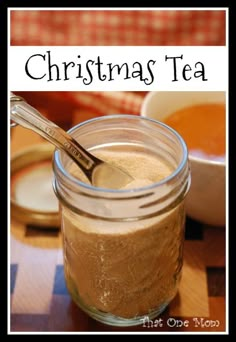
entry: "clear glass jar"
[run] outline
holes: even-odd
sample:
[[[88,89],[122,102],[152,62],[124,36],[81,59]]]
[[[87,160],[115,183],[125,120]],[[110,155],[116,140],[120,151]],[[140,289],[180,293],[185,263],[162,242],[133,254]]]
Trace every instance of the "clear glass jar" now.
[[[181,275],[183,253],[185,213],[184,208],[184,199],[189,189],[190,179],[187,148],[182,138],[172,129],[164,124],[151,119],[133,115],[111,115],[90,120],[80,124],[70,130],[70,134],[92,153],[102,151],[111,151],[117,159],[124,157],[132,166],[132,158],[137,155],[150,157],[167,165],[171,171],[166,177],[151,184],[132,189],[121,189],[117,190],[97,188],[83,182],[73,176],[70,171],[73,163],[65,153],[57,150],[54,155],[54,177],[53,186],[60,203],[61,223],[63,239],[64,269],[67,287],[73,299],[83,311],[95,319],[106,324],[121,326],[128,326],[142,324],[145,317],[154,318],[164,310],[176,294]],[[150,172],[157,175],[162,169],[153,167],[148,160],[135,167],[135,172]]]

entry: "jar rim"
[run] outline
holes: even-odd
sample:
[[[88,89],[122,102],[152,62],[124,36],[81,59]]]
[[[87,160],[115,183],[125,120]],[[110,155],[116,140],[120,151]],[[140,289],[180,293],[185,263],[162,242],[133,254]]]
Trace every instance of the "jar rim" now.
[[[177,138],[180,143],[183,152],[182,154],[182,158],[177,167],[170,175],[159,181],[148,185],[131,189],[110,189],[98,187],[85,183],[74,177],[69,173],[67,172],[62,163],[61,158],[61,152],[59,149],[55,149],[54,153],[53,164],[54,172],[58,169],[62,175],[68,179],[71,182],[85,190],[90,191],[97,194],[101,193],[108,194],[127,194],[131,193],[134,195],[143,191],[150,191],[159,187],[166,183],[171,182],[185,167],[188,160],[188,151],[187,146],[184,140],[180,134],[172,128],[164,123],[152,118],[144,117],[139,115],[125,114],[111,114],[97,117],[84,121],[74,126],[67,131],[70,135],[81,127],[104,120],[104,119],[109,120],[119,119],[138,120],[144,121],[156,124],[161,127],[163,127],[173,134]]]

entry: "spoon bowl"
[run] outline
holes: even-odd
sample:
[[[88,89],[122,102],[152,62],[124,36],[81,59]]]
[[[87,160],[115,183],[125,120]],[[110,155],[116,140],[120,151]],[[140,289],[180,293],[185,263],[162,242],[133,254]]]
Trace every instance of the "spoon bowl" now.
[[[119,189],[125,186],[134,179],[124,171],[117,167],[101,160],[96,157],[83,148],[74,138],[54,123],[49,120],[41,114],[34,108],[27,103],[26,103],[24,99],[11,93],[11,97],[10,99],[11,105],[10,109],[11,115],[11,120],[20,125],[26,128],[34,131],[56,146],[58,148],[66,152],[84,173],[92,185],[102,188]]]

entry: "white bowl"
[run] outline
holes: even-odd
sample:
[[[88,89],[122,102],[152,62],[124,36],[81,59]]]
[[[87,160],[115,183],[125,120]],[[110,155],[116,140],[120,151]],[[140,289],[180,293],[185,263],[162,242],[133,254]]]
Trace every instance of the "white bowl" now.
[[[203,223],[216,226],[225,226],[225,161],[214,161],[198,158],[189,154],[190,165],[191,169],[191,187],[186,199],[186,212],[188,216]],[[213,92],[209,91],[201,92],[184,92],[180,91],[174,92],[161,92],[149,92],[144,99],[141,109],[141,115],[147,117],[162,121],[175,111],[184,107],[202,103],[225,103],[225,92]]]

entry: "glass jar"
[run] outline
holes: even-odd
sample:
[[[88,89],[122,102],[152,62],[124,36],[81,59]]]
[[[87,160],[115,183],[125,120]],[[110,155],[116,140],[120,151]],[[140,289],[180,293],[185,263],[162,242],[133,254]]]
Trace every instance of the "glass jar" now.
[[[56,150],[53,163],[54,171],[53,187],[60,203],[61,223],[63,240],[64,268],[66,283],[70,294],[79,307],[93,318],[103,323],[118,326],[140,325],[147,316],[151,319],[159,315],[176,295],[181,275],[183,252],[185,214],[184,207],[184,199],[190,186],[190,177],[186,144],[178,133],[166,125],[155,120],[133,115],[122,114],[99,117],[80,124],[72,128],[69,133],[94,155],[100,151],[109,151],[117,161],[123,159],[137,175],[151,173],[154,178],[163,172],[163,165],[167,165],[170,172],[159,180],[137,188],[112,190],[95,187],[73,176],[71,172],[73,161],[63,152]],[[161,163],[159,167],[155,167],[154,161]],[[135,159],[137,155],[140,159]]]

